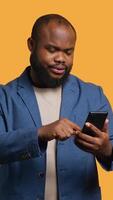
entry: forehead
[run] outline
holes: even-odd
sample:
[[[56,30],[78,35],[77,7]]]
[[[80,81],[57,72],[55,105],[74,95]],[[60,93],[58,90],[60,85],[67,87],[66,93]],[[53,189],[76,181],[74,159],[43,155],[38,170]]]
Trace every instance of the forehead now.
[[[41,27],[40,36],[40,40],[39,42],[43,44],[50,43],[54,45],[61,45],[65,46],[64,45],[68,47],[70,46],[74,46],[75,40],[75,34],[71,26],[70,26],[63,24],[59,24],[54,22],[50,22],[46,25],[43,25],[42,29]]]

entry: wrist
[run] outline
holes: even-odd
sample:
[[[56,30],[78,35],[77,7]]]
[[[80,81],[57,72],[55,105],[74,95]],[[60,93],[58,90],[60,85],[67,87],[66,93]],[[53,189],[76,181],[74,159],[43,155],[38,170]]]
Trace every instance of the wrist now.
[[[39,128],[38,131],[38,137],[40,140],[45,142],[46,140],[47,142],[47,138],[45,137],[44,126],[43,126]]]
[[[104,154],[106,154],[103,156],[110,157],[111,157],[113,152],[113,148],[111,143],[110,141],[106,149]]]
[[[41,152],[45,152],[47,148],[47,140],[42,136],[41,132],[40,128],[41,129],[40,127],[37,131],[38,139],[38,144]]]

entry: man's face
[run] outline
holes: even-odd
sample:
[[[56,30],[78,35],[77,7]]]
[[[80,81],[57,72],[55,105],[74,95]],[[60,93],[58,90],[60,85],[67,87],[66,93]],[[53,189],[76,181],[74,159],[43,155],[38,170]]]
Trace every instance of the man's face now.
[[[67,78],[72,67],[73,62],[73,58],[75,42],[75,36],[74,32],[71,27],[63,25],[58,25],[58,24],[54,22],[50,22],[47,26],[44,25],[41,30],[40,34],[40,38],[37,43],[35,49],[31,54],[30,60],[32,68],[33,69],[35,73],[35,77],[37,78],[37,82],[39,82],[40,87],[56,87],[62,84]]]

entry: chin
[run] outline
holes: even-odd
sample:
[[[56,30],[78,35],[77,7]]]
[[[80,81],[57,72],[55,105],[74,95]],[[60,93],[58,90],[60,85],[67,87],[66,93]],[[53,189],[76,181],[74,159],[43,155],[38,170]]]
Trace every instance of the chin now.
[[[64,75],[63,73],[62,75],[56,74],[49,74],[51,78],[57,79],[61,79]]]

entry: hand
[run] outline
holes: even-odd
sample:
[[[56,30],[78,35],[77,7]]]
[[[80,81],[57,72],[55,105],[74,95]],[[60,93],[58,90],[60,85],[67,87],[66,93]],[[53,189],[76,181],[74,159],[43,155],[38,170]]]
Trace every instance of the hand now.
[[[86,122],[86,126],[95,132],[95,136],[93,137],[83,133],[80,131],[76,131],[76,137],[75,142],[77,145],[78,146],[82,149],[91,153],[92,153],[97,156],[103,156],[107,157],[111,156],[112,152],[112,145],[109,139],[108,128],[108,119],[107,119],[104,124],[104,126],[102,130],[103,131],[101,131],[92,124],[88,122],[87,124]]]
[[[80,128],[80,127],[74,123],[69,120],[65,118],[63,118],[61,119],[56,121],[50,124],[43,126],[42,127],[38,129],[38,133],[39,137],[43,140],[48,141],[52,140],[52,139],[65,140],[72,136],[73,135],[75,135],[76,131],[81,129]]]

